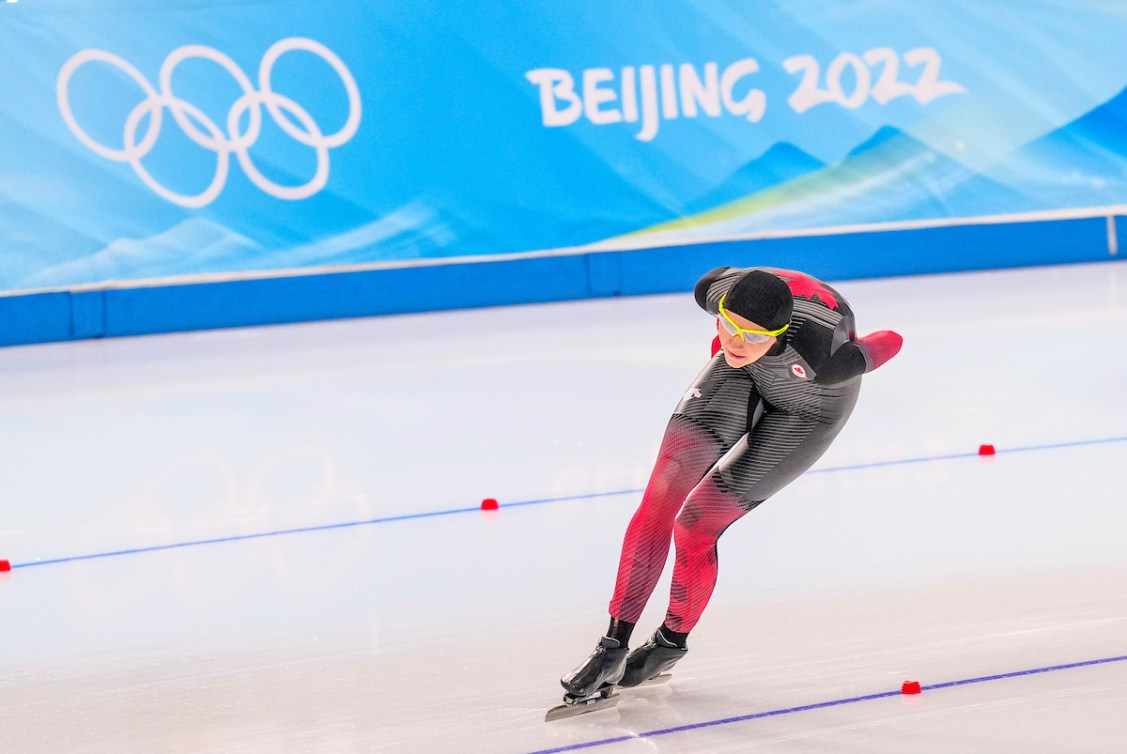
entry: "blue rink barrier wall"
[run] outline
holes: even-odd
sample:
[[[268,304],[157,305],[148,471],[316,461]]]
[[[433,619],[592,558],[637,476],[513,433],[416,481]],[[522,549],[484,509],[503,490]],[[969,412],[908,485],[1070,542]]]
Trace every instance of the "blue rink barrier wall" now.
[[[0,296],[0,346],[276,324],[429,311],[689,291],[699,276],[715,266],[769,265],[803,270],[829,281],[1112,260],[1121,258],[1117,250],[1124,244],[1123,223],[1107,217],[711,242],[641,249],[538,256],[511,259],[176,284],[85,287],[81,289]]]

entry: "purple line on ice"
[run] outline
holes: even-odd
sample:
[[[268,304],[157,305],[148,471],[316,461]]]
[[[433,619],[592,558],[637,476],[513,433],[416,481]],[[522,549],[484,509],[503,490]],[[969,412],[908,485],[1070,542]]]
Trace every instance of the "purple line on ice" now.
[[[723,725],[861,702],[901,695],[901,691],[897,690],[823,702],[685,725],[554,748],[534,751],[528,754],[554,754],[584,749],[698,729]],[[1030,675],[1116,662],[1127,661],[1127,655],[1024,670],[922,686],[921,691],[940,689]]]
[[[12,570],[80,561],[256,539],[295,534],[315,532],[476,512],[481,511],[477,506],[375,518],[364,520],[271,531],[143,547],[107,552],[10,564]],[[817,468],[810,470],[808,474],[841,472],[891,466],[978,457],[978,452],[961,453],[876,462],[846,466]],[[641,488],[530,500],[503,504],[499,507],[508,508],[643,493]],[[1127,442],[1127,436],[1041,445],[997,449],[997,455],[1013,453]]]

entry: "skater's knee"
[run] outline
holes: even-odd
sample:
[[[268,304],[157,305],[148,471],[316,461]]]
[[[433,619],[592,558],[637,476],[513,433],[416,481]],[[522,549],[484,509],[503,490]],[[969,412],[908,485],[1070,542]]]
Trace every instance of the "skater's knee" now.
[[[694,508],[687,506],[676,518],[674,524],[674,539],[676,547],[680,551],[705,551],[715,546],[718,538],[719,532]]]
[[[693,470],[680,458],[674,455],[659,457],[647,488],[646,500],[652,515],[672,515],[683,503],[688,492],[698,480],[693,478]]]
[[[675,488],[685,486],[688,473],[684,460],[675,454],[661,454],[655,467],[654,484],[658,492],[666,493]]]

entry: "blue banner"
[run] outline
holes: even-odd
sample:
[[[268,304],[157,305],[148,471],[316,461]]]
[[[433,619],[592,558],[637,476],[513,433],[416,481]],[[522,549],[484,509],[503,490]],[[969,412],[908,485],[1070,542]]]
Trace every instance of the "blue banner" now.
[[[1127,205],[1127,5],[1117,1],[942,2],[770,0],[734,3],[681,0],[646,5],[559,0],[545,5],[501,0],[456,7],[440,2],[384,3],[217,0],[22,0],[0,6],[0,291],[26,291],[134,281],[521,254],[580,248],[621,248],[779,233],[1054,212],[1075,216]]]

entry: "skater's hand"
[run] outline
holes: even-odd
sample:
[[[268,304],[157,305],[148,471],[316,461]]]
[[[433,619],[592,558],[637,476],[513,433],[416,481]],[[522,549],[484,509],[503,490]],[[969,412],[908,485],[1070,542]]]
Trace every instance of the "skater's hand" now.
[[[881,330],[861,338],[858,342],[865,350],[869,364],[867,371],[873,371],[891,359],[900,351],[903,344],[903,338],[896,332],[889,330]]]

